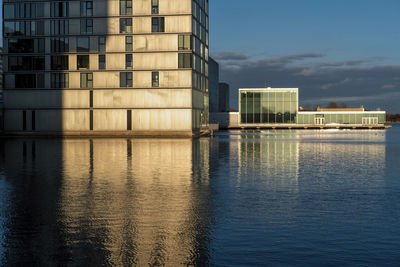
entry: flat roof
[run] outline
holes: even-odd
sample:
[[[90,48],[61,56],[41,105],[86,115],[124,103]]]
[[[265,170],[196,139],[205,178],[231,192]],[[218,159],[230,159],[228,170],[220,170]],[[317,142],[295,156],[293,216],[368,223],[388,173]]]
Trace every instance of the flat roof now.
[[[298,91],[298,88],[273,88],[270,87],[266,88],[239,88],[239,91]]]
[[[386,111],[298,111],[297,115],[298,114],[306,114],[310,115],[327,114],[386,114]]]

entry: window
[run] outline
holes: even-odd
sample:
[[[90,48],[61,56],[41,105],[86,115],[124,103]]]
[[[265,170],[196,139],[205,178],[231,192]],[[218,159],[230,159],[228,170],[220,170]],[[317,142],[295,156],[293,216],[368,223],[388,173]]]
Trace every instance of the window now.
[[[93,88],[93,73],[81,73],[80,76],[80,84],[81,88]]]
[[[127,129],[128,131],[132,130],[132,112],[131,110],[127,110]]]
[[[15,4],[4,4],[3,9],[4,7],[4,19],[11,19],[15,18]]]
[[[92,16],[93,14],[93,2],[91,1],[84,1],[80,2],[80,15],[83,16]]]
[[[152,32],[164,32],[165,30],[164,21],[164,17],[155,17],[153,18],[152,19]]]
[[[106,56],[104,55],[99,55],[99,59],[98,57],[99,63],[98,63],[99,65],[99,69],[106,69]]]
[[[126,54],[126,69],[132,69],[133,65],[132,64],[132,54]]]
[[[132,87],[132,72],[121,72],[120,75],[120,87]]]
[[[181,50],[190,50],[191,48],[191,36],[189,35],[179,35],[178,38],[178,49]]]
[[[93,32],[93,20],[91,19],[81,19],[80,24],[81,35],[82,34],[92,34]]]
[[[68,52],[69,50],[69,39],[67,38],[51,38],[51,52]]]
[[[31,120],[32,118],[31,123],[32,131],[35,131],[36,127],[36,123],[35,123],[36,121],[35,110],[32,110],[31,115]]]
[[[90,96],[89,103],[91,108],[93,108],[93,101],[94,103],[93,98],[93,90],[90,90]]]
[[[69,32],[69,21],[67,20],[52,20],[50,24],[51,30],[51,35],[67,35]]]
[[[69,16],[68,9],[69,5],[68,2],[51,2],[51,17],[67,17]]]
[[[41,88],[43,84],[44,78],[43,80],[44,76],[41,74],[40,76],[38,73],[37,77],[35,74],[15,74],[15,88]]]
[[[152,14],[159,14],[159,0],[152,0]]]
[[[178,56],[178,68],[191,68],[192,66],[192,58],[191,54],[187,53],[179,53]]]
[[[45,51],[45,43],[44,39],[40,38],[41,39],[9,39],[8,42],[8,52],[11,53],[41,53]]]
[[[126,47],[126,51],[132,51],[133,49],[133,37],[131,36],[126,36],[126,41],[125,39]]]
[[[101,35],[98,39],[98,51],[101,52],[105,52],[106,50],[106,37],[102,36]]]
[[[45,68],[45,60],[43,56],[9,56],[8,59],[8,70],[11,71],[19,71],[40,70],[44,70]]]
[[[120,33],[132,33],[132,19],[130,18],[121,18],[120,21]]]
[[[152,72],[152,87],[159,87],[159,72]]]
[[[77,58],[77,68],[78,70],[83,69],[89,69],[89,55],[78,55]]]
[[[120,0],[120,15],[131,15],[132,13],[132,0]]]
[[[25,131],[27,130],[27,123],[26,119],[27,115],[26,117],[27,113],[27,112],[25,109],[23,112],[23,128],[22,126],[24,132]]]
[[[54,70],[68,70],[68,56],[62,55],[64,56],[52,56],[51,59],[51,69]]]
[[[78,37],[77,40],[77,52],[89,52],[90,43],[89,42],[89,38],[83,37]]]
[[[68,73],[51,73],[51,88],[69,88],[69,77]]]

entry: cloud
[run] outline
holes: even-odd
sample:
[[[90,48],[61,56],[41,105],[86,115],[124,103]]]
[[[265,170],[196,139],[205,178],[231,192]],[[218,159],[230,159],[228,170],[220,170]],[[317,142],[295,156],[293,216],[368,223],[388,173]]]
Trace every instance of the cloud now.
[[[222,53],[218,53],[212,56],[214,59],[222,61],[233,60],[245,60],[249,59],[249,57],[243,54],[230,52],[220,52]]]
[[[232,108],[237,108],[237,88],[264,87],[266,82],[269,87],[292,87],[300,89],[300,105],[307,105],[325,104],[331,101],[343,102],[350,106],[356,106],[364,105],[371,110],[380,107],[384,109],[391,105],[393,112],[400,112],[400,105],[394,104],[399,100],[400,84],[399,80],[400,74],[400,66],[385,66],[373,65],[374,61],[368,59],[334,62],[321,62],[326,55],[323,54],[308,53],[256,60],[229,60],[220,62],[220,80],[229,83],[231,87]],[[396,105],[397,111],[393,109]]]

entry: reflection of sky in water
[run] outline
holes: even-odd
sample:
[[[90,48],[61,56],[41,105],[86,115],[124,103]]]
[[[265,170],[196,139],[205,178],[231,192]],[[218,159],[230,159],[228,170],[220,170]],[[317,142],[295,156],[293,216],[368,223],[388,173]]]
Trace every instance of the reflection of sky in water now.
[[[7,210],[9,199],[9,186],[5,180],[4,178],[4,174],[0,171],[0,263],[4,262],[3,261],[5,250],[5,238],[6,232],[7,214]]]

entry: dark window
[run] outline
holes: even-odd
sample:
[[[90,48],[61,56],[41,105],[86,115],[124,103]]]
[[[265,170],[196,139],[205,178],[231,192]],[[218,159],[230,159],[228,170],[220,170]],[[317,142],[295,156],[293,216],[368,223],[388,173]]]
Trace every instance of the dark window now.
[[[93,110],[90,110],[90,131],[93,131]]]
[[[120,33],[132,33],[132,19],[130,18],[120,18]]]
[[[69,38],[51,38],[51,52],[68,52],[69,50]]]
[[[65,55],[61,56],[52,56],[51,59],[51,64],[52,70],[68,70],[69,66],[68,65],[68,56],[64,56]]]
[[[132,112],[131,110],[127,110],[127,129],[128,131],[132,130]]]
[[[45,68],[45,59],[42,55],[42,57],[30,56],[9,56],[8,61],[8,67],[9,71],[16,71],[23,70],[21,71],[38,70],[44,70]]]
[[[45,44],[44,39],[9,39],[8,42],[8,52],[11,53],[39,53],[44,52],[44,46]]]
[[[152,14],[159,14],[159,0],[152,0]]]
[[[121,72],[120,75],[120,87],[132,87],[132,72]]]
[[[90,45],[89,40],[89,38],[85,37],[78,37],[77,40],[77,52],[89,52]]]
[[[81,1],[80,6],[80,15],[83,16],[92,16],[93,14],[93,2],[91,1]]]
[[[51,76],[51,87],[54,88],[69,88],[69,77],[68,73],[52,73]]]
[[[41,85],[44,76],[38,74],[38,79],[35,74],[15,74],[15,88],[36,88],[41,86],[37,86],[37,79],[38,81],[38,85]]]
[[[80,76],[80,84],[81,88],[93,88],[93,73],[81,73]]]
[[[24,109],[23,114],[23,131],[26,131],[27,129],[26,114],[27,113]]]
[[[132,54],[126,54],[126,69],[132,69],[133,66],[132,61]]]
[[[91,89],[90,94],[90,103],[89,103],[91,108],[93,108],[93,92]]]
[[[178,49],[181,50],[189,50],[191,49],[191,45],[192,41],[191,40],[191,36],[189,35],[179,35],[178,38]]]
[[[131,15],[132,13],[132,0],[120,0],[120,15]]]
[[[51,35],[68,35],[69,33],[69,21],[67,20],[52,20],[50,24]]]
[[[153,17],[152,20],[152,32],[164,32],[165,30],[164,21],[164,17]]]
[[[80,23],[81,27],[80,25],[81,34],[92,34],[93,32],[93,20],[91,19],[81,19]]]
[[[152,87],[159,87],[159,72],[152,72]]]
[[[192,54],[186,53],[179,53],[178,56],[178,68],[191,68],[192,66]]]
[[[105,52],[106,50],[106,37],[102,36],[99,36],[98,39],[98,51],[101,52]]]
[[[99,69],[106,69],[106,56],[104,55],[99,55],[98,59],[99,61]]]
[[[68,9],[69,5],[68,2],[51,2],[51,17],[68,17]]]
[[[77,68],[78,70],[85,69],[89,69],[89,55],[77,55]]]
[[[128,51],[128,52],[133,50],[133,37],[131,36],[126,36],[126,51]]]
[[[32,122],[32,126],[31,124],[32,128],[32,131],[35,131],[36,129],[36,124],[35,126],[36,122],[35,124],[36,120],[35,112],[33,109],[31,114]]]

